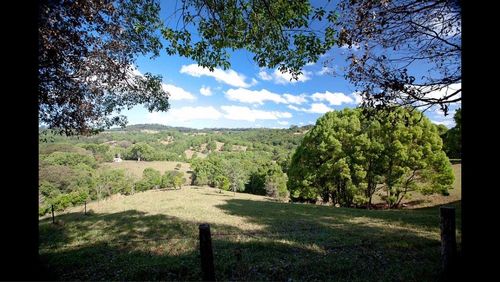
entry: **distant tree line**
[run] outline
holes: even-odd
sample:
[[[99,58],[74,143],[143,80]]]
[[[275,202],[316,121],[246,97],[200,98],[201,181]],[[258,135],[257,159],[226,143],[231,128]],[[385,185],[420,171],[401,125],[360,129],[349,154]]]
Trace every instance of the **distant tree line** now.
[[[278,164],[272,160],[272,153],[258,152],[223,152],[219,154],[211,154],[205,159],[196,158],[190,161],[193,172],[193,185],[207,185],[229,191],[245,192],[260,195],[267,195],[280,200],[287,200],[289,195],[286,186],[286,175]]]
[[[119,170],[99,169],[99,163],[111,162],[117,155],[126,160],[145,161],[189,161],[193,170],[192,185],[208,185],[223,190],[265,195],[281,200],[312,201],[319,199],[346,206],[370,206],[374,192],[384,192],[384,200],[391,206],[395,207],[413,191],[428,193],[447,193],[448,183],[452,182],[447,158],[460,158],[461,144],[461,111],[457,110],[455,116],[456,126],[450,129],[432,124],[417,111],[399,110],[389,114],[376,114],[370,118],[357,109],[326,113],[314,126],[304,127],[293,126],[289,129],[250,129],[244,130],[220,129],[216,131],[180,130],[173,128],[138,126],[134,130],[108,131],[88,137],[68,137],[57,135],[41,141],[39,146],[40,212],[44,214],[52,203],[58,210],[89,200],[101,199],[115,193],[130,194],[135,192],[161,188],[179,188],[185,181],[179,171],[161,173],[152,169],[145,169],[142,179],[135,181]],[[207,154],[204,160],[195,155],[189,160],[183,152],[188,149]],[[217,151],[217,142],[225,144]],[[246,151],[240,151],[236,146],[246,147]],[[158,131],[144,132],[138,130],[154,130]]]
[[[114,194],[121,194],[128,195],[138,192],[152,189],[169,188],[180,189],[185,183],[184,173],[177,171],[166,171],[163,175],[157,170],[150,168],[145,168],[141,179],[137,180],[127,174],[124,169],[117,169],[99,168],[97,158],[89,151],[82,151],[79,147],[64,145],[59,147],[67,151],[57,151],[51,152],[54,148],[44,151],[40,154],[39,171],[39,216],[43,215],[50,211],[52,204],[56,210],[63,210],[71,206],[82,204],[86,201],[103,199]]]

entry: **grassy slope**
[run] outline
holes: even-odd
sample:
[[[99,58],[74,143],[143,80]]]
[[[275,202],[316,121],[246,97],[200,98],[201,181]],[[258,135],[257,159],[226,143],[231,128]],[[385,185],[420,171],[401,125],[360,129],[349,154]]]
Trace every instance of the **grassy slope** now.
[[[352,281],[431,281],[437,279],[440,265],[439,216],[438,207],[408,210],[361,210],[299,204],[289,204],[272,202],[263,197],[247,194],[226,192],[219,194],[216,189],[201,187],[185,187],[181,190],[159,191],[149,191],[129,196],[121,196],[99,203],[91,203],[86,207],[95,213],[89,216],[82,215],[83,207],[76,207],[68,213],[55,217],[64,224],[53,225],[48,218],[40,220],[40,252],[42,260],[48,264],[56,280],[201,280],[197,240],[199,223],[209,222],[212,228],[216,275],[217,280],[321,280]],[[457,229],[461,230],[460,215],[460,202],[454,202],[457,209]]]

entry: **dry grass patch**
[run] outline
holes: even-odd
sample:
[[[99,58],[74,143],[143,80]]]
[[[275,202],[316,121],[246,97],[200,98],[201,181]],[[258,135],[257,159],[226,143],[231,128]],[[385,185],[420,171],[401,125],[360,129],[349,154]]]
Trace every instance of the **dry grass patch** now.
[[[142,178],[142,174],[145,168],[152,168],[157,170],[161,172],[162,174],[166,171],[176,170],[175,168],[177,164],[181,164],[179,171],[184,173],[186,179],[191,180],[191,173],[187,172],[191,170],[189,163],[170,161],[139,161],[125,160],[127,161],[108,163],[103,163],[102,166],[107,168],[116,169],[126,169],[127,173],[137,179]]]

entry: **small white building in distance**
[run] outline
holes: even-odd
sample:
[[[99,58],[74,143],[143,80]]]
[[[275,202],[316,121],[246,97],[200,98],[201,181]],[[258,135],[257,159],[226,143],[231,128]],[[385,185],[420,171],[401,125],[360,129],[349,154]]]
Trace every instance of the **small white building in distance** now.
[[[120,154],[117,154],[113,160],[113,162],[122,162],[122,160]]]

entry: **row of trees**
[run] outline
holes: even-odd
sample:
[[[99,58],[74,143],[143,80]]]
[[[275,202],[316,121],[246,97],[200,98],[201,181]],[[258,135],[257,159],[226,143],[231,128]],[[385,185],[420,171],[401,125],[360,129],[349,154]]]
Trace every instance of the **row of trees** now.
[[[288,197],[288,192],[286,188],[286,175],[278,164],[272,160],[272,155],[264,152],[260,153],[249,152],[233,153],[210,154],[207,159],[198,159],[196,158],[191,161],[191,166],[193,170],[193,185],[209,185],[223,190],[232,191],[244,192],[261,195],[267,195],[277,199],[286,200]]]
[[[288,174],[288,187],[294,199],[315,200],[320,197],[326,202],[330,201],[341,206],[371,206],[373,194],[382,189],[385,193],[384,199],[390,207],[397,207],[409,192],[418,191],[424,194],[441,193],[446,194],[454,180],[453,172],[448,158],[442,149],[442,140],[438,133],[437,127],[419,112],[403,108],[388,112],[366,113],[359,109],[347,109],[327,113],[317,121],[316,125],[305,137],[293,156]]]
[[[178,171],[166,171],[162,176],[160,171],[151,168],[147,168],[143,171],[143,175],[142,179],[135,184],[135,191],[144,191],[154,189],[165,188],[169,188],[180,189],[184,183],[185,185],[186,180],[183,173]]]

